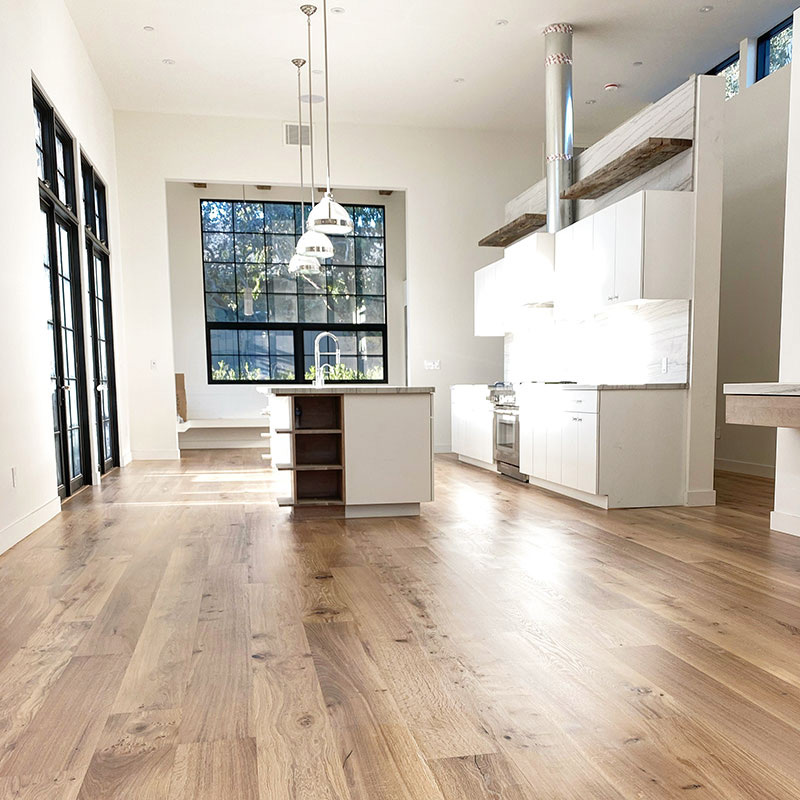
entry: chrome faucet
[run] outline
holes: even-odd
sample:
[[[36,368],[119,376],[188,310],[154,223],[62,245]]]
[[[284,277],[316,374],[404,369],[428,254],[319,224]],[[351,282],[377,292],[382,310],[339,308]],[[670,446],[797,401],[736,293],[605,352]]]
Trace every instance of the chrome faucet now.
[[[338,339],[332,332],[324,331],[317,335],[314,342],[315,364],[314,386],[320,388],[324,386],[325,380],[325,368],[334,373],[335,367],[328,363],[321,365],[321,356],[334,356],[336,368],[340,365],[341,359],[340,347]],[[321,341],[326,338],[332,339],[335,346],[335,351],[320,352]]]

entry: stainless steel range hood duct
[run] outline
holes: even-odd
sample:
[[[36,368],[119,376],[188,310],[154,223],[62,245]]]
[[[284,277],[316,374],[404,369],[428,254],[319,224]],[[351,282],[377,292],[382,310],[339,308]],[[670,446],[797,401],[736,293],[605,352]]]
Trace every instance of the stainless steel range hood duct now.
[[[547,206],[547,230],[552,234],[573,223],[573,205],[571,201],[561,199],[561,193],[572,184],[573,135],[574,129],[572,83],[572,66],[573,26],[567,23],[558,23],[547,26],[542,32],[545,37],[546,164]]]

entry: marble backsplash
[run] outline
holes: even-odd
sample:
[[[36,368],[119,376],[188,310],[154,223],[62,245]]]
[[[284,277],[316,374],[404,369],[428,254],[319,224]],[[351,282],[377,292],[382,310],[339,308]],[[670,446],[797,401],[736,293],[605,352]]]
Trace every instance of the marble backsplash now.
[[[631,384],[646,383],[687,383],[689,371],[690,300],[665,300],[611,307],[589,320],[571,321],[557,319],[552,308],[524,308],[514,325],[514,332],[506,335],[504,351],[504,376],[506,381],[514,382],[571,380],[581,383]]]

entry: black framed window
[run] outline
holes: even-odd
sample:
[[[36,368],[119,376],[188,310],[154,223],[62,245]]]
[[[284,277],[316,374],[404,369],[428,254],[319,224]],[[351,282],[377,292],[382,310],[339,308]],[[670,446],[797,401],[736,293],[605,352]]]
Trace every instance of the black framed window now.
[[[110,252],[108,248],[108,236],[106,199],[107,195],[104,184],[87,158],[83,157],[81,163],[85,220],[85,240],[89,277],[89,291],[91,298],[91,321],[97,437],[100,472],[105,473],[119,465],[118,427],[111,294]]]
[[[757,80],[765,77],[791,62],[792,58],[793,24],[793,18],[790,17],[763,35],[758,39],[757,56]]]
[[[50,311],[46,323],[54,344],[50,359],[51,395],[58,490],[62,497],[69,496],[89,480],[90,470],[87,431],[87,401],[83,339],[79,245],[79,223],[75,211],[75,181],[74,142],[43,95],[34,87],[34,138],[39,184],[42,232],[42,264],[44,268],[44,291],[48,297]]]
[[[723,75],[725,79],[725,98],[726,100],[738,94],[740,89],[740,57],[738,52],[719,64],[707,73],[710,75]]]
[[[216,200],[201,200],[201,214],[208,377],[210,383],[291,383],[312,381],[314,374],[314,339],[320,331],[331,331],[340,339],[341,365],[329,380],[385,383],[387,379],[385,229],[385,206],[375,205],[347,205],[356,227],[351,235],[331,237],[335,251],[333,259],[323,264],[321,274],[290,274],[288,264],[304,228],[300,203]],[[333,356],[324,358],[322,362],[334,364]]]

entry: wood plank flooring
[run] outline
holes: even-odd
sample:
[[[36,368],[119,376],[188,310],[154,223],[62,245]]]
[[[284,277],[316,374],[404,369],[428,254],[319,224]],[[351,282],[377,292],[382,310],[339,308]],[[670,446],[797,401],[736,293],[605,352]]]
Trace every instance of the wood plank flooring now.
[[[768,531],[772,484],[761,479],[719,474],[719,507],[605,512],[491,475],[446,457],[437,457],[437,500],[417,519],[342,521],[315,514],[301,519],[274,503],[285,477],[264,469],[257,452],[193,450],[180,462],[139,462],[72,498],[58,517],[0,558],[0,797],[45,800],[507,800],[800,800],[800,539]]]

